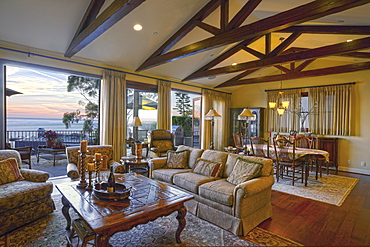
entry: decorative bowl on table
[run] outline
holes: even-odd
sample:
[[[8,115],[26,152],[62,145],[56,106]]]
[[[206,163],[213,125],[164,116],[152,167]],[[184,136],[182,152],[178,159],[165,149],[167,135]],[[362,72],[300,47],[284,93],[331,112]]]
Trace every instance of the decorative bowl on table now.
[[[123,184],[116,183],[115,188],[115,192],[108,192],[107,189],[108,183],[104,182],[100,184],[100,189],[94,188],[93,187],[93,192],[94,196],[101,200],[120,201],[127,199],[130,196],[131,188],[128,188]]]

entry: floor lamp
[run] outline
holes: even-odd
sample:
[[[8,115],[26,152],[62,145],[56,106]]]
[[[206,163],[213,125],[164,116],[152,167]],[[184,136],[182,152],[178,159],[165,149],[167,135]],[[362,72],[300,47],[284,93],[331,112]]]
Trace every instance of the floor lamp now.
[[[214,109],[212,107],[206,115],[205,114],[205,119],[207,120],[211,120],[211,141],[209,149],[212,150],[214,150],[214,141],[213,143],[214,137],[214,121],[215,117],[217,118],[222,116]]]
[[[135,149],[135,153],[137,158],[141,158],[142,156],[142,144],[139,142],[138,127],[143,125],[142,124],[141,121],[139,117],[134,117],[132,125],[133,125],[134,131],[134,136],[135,144],[134,142]]]
[[[246,108],[244,108],[241,114],[238,115],[238,120],[245,121],[244,126],[245,130],[245,134],[246,140],[245,144],[247,144],[248,136],[248,122],[249,118],[254,117],[254,116],[251,111],[250,109]]]

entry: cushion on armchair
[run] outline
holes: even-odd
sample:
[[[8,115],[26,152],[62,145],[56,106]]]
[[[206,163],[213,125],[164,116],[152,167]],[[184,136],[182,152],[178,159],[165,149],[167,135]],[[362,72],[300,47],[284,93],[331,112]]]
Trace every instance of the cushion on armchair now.
[[[235,165],[232,172],[228,178],[225,180],[232,184],[237,185],[244,182],[261,175],[261,173],[263,165],[261,164],[251,162],[247,160],[241,158],[237,158]]]
[[[9,183],[21,180],[24,180],[24,178],[21,173],[18,166],[17,160],[14,158],[10,158],[8,159],[7,159],[0,161],[0,185],[3,184]]]

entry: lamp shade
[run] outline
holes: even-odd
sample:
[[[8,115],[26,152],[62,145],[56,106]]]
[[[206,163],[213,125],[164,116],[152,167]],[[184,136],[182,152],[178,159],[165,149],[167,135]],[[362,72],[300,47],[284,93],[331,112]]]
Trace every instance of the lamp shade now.
[[[215,109],[211,108],[207,114],[205,115],[206,119],[211,119],[215,117],[221,117],[221,116]]]
[[[142,125],[141,121],[139,117],[134,117],[133,122],[133,124],[131,125],[136,126],[142,126]]]
[[[242,113],[238,115],[238,120],[248,120],[248,118],[251,118],[256,116],[254,115],[253,115],[250,109],[244,108],[246,109],[243,109]]]

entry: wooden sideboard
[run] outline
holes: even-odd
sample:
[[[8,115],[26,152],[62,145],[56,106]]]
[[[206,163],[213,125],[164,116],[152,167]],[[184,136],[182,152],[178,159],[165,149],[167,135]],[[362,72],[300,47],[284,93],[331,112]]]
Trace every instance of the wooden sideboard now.
[[[318,138],[317,149],[324,150],[328,152],[329,152],[330,156],[329,166],[331,167],[335,167],[336,175],[338,172],[338,164],[337,160],[338,154],[338,142],[339,138],[324,137],[320,137]]]

